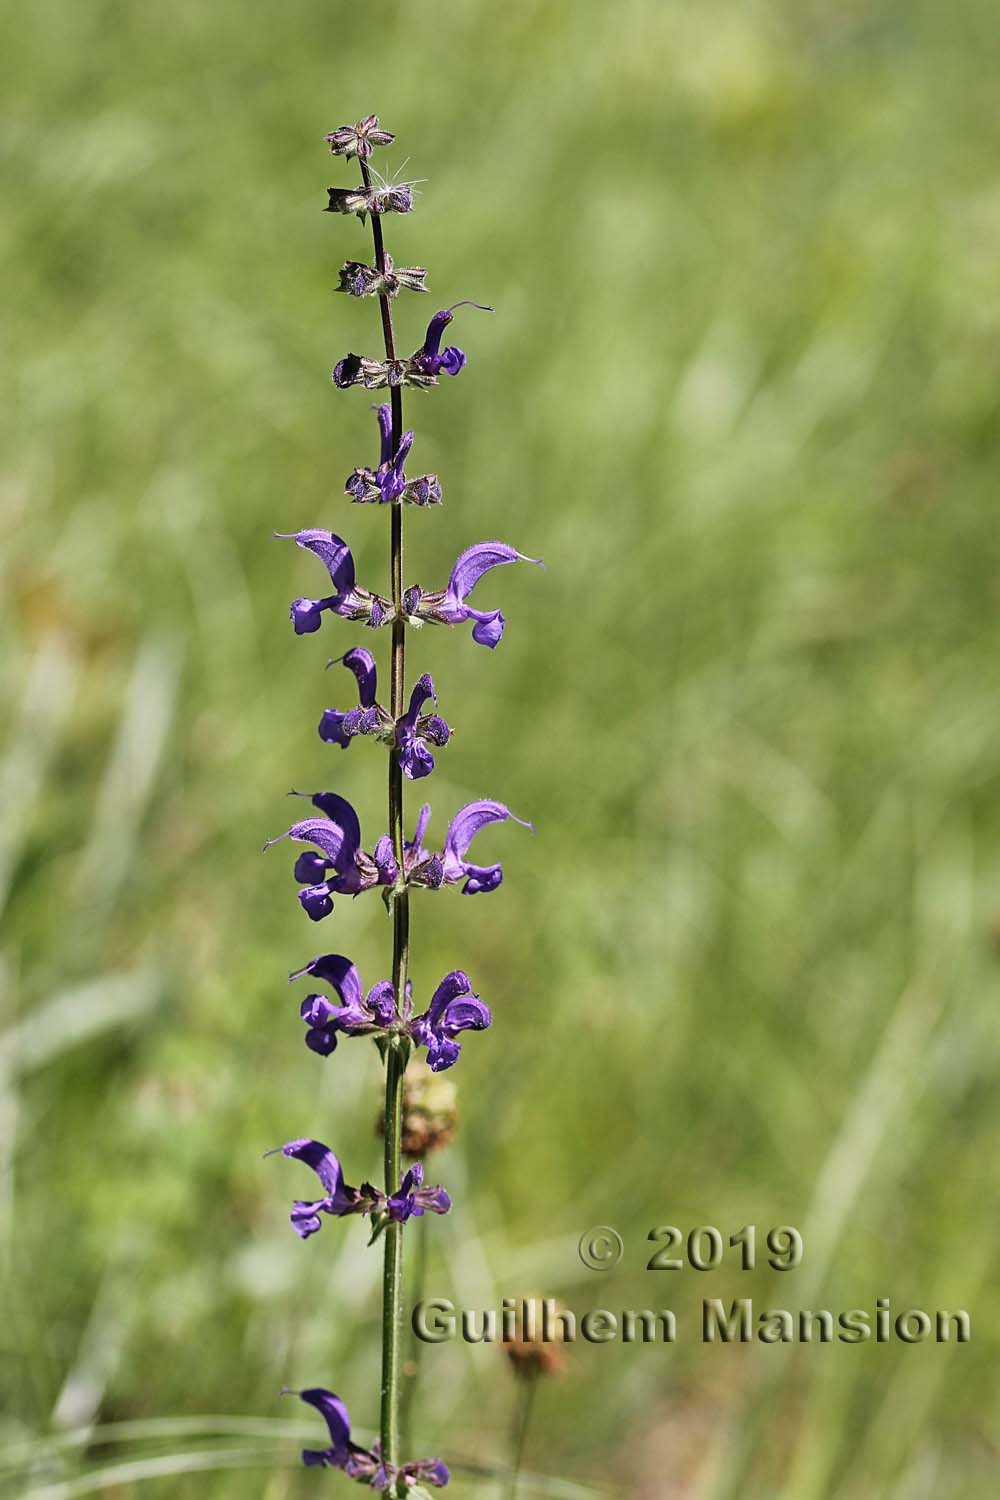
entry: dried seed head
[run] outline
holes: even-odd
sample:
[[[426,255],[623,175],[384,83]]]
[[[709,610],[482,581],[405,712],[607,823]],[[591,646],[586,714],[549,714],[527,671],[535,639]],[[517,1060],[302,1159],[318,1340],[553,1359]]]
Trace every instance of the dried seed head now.
[[[534,1296],[522,1299],[516,1337],[510,1340],[502,1339],[500,1348],[510,1362],[515,1375],[524,1379],[561,1374],[565,1368],[565,1359],[557,1346],[563,1341],[563,1325],[558,1315],[560,1311],[559,1307],[552,1308],[552,1300]],[[548,1324],[551,1336],[543,1340],[542,1332]],[[547,1318],[542,1314],[546,1302],[550,1304]]]
[[[379,295],[395,298],[401,289],[425,292],[429,289],[425,284],[427,272],[423,267],[407,267],[395,268],[390,255],[385,253],[385,272],[380,272],[377,267],[354,261],[346,261],[339,274],[340,280],[337,290],[356,297]]]
[[[372,154],[374,147],[389,145],[395,140],[394,135],[380,128],[377,115],[371,115],[352,125],[344,125],[326,134],[323,139],[329,144],[331,153],[349,158],[356,156],[366,161]]]
[[[408,1066],[404,1079],[404,1089],[401,1144],[403,1154],[412,1158],[422,1158],[432,1151],[444,1148],[453,1140],[457,1126],[456,1088],[450,1080],[433,1072],[423,1061],[414,1061]],[[379,1122],[379,1134],[384,1133],[384,1117]]]
[[[367,214],[406,213],[412,211],[413,203],[412,183],[391,183],[379,179],[370,189],[363,186],[355,188],[328,187],[328,203],[325,211],[346,214],[357,214],[363,223]]]

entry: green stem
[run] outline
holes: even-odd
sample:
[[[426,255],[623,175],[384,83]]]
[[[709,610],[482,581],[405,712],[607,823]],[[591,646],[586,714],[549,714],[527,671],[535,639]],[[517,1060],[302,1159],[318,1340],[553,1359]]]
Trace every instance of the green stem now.
[[[402,1224],[392,1221],[384,1231],[383,1298],[382,1311],[382,1366],[380,1431],[382,1458],[388,1464],[398,1465],[398,1424],[401,1305],[403,1251]],[[399,1145],[404,1063],[395,1045],[387,1050],[385,1109],[385,1189],[387,1194],[397,1192],[400,1178],[400,1156]]]
[[[512,1456],[509,1487],[507,1493],[507,1500],[516,1500],[527,1435],[532,1414],[538,1378],[536,1373],[527,1373],[519,1376],[520,1390],[512,1424],[511,1441],[511,1452]]]
[[[412,1334],[409,1340],[409,1356],[405,1365],[400,1404],[400,1432],[403,1451],[411,1452],[412,1422],[414,1401],[419,1375],[424,1342]],[[415,1259],[410,1290],[409,1306],[416,1306],[423,1300],[425,1287],[428,1249],[428,1237],[426,1217],[412,1221],[411,1235],[415,1236]]]
[[[380,1433],[382,1459],[388,1465],[399,1465],[398,1432],[403,1276],[402,1224],[390,1221],[384,1232],[384,1257],[382,1323],[382,1367]],[[393,610],[391,654],[391,716],[396,721],[403,714],[405,689],[405,622],[402,611],[403,509],[398,502],[391,506],[390,565]],[[395,1043],[386,1050],[384,1182],[386,1195],[399,1191],[404,1056]],[[397,1013],[401,1013],[406,991],[409,954],[409,893],[404,883],[395,893],[393,904],[393,976]],[[388,798],[390,834],[400,878],[403,874],[403,778],[397,749],[393,746],[389,753]],[[386,356],[390,362],[396,358],[390,298],[380,295],[379,302]],[[393,453],[403,435],[402,390],[398,385],[390,389]],[[386,265],[380,214],[372,213],[371,218],[376,266],[384,274]],[[372,182],[366,161],[358,158],[365,189],[371,192]]]

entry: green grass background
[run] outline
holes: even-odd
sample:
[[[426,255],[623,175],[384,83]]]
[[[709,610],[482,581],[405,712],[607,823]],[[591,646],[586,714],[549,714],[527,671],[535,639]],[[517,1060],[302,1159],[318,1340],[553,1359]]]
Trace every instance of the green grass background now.
[[[445,630],[414,637],[411,668],[432,671],[456,735],[429,787],[437,833],[464,799],[496,795],[538,828],[490,830],[476,849],[505,863],[506,885],[490,899],[415,898],[413,972],[419,999],[450,966],[467,966],[495,1014],[493,1031],[468,1041],[458,1070],[462,1131],[439,1165],[456,1210],[432,1226],[428,1290],[478,1309],[537,1290],[576,1309],[672,1306],[682,1329],[674,1349],[582,1346],[539,1396],[529,1467],[612,1494],[683,1500],[984,1500],[997,1494],[996,1367],[998,740],[1000,201],[996,15],[987,3],[619,0],[272,5],[23,0],[6,8],[3,78],[2,702],[0,1180],[4,1385],[0,1485],[19,1498],[306,1497],[347,1482],[296,1467],[318,1425],[277,1395],[282,1385],[330,1384],[369,1432],[377,1419],[378,1260],[358,1223],[331,1221],[303,1247],[285,1220],[306,1174],[260,1152],[301,1133],[331,1140],[355,1181],[377,1171],[378,1057],[358,1042],[324,1064],[305,1051],[286,972],[329,946],[351,953],[369,984],[387,972],[388,927],[378,899],[346,903],[318,930],[297,909],[286,850],[258,851],[289,822],[288,786],[336,788],[356,801],[370,842],[384,829],[383,756],[363,741],[343,757],[315,737],[319,710],[346,697],[324,661],[362,637],[342,621],[295,640],[287,601],[320,588],[319,565],[269,534],[319,524],[347,534],[363,583],[385,588],[386,516],[344,501],[343,476],[374,455],[366,397],[331,391],[328,368],[347,349],[377,350],[376,307],[332,296],[338,265],[370,244],[359,222],[321,216],[325,187],[356,175],[326,156],[322,132],[374,109],[400,139],[386,161],[423,180],[416,212],[387,226],[396,260],[430,266],[431,298],[399,301],[401,345],[415,348],[430,310],[464,296],[495,304],[497,317],[459,313],[468,371],[408,404],[418,464],[442,473],[447,508],[407,517],[407,580],[440,587],[458,550],[495,535],[548,563],[490,575],[480,600],[509,618],[495,655]],[[971,1345],[703,1349],[696,1335],[702,1297],[780,1306],[969,1308]],[[416,1450],[501,1466],[515,1390],[495,1348],[429,1348],[416,1410]],[[663,1223],[801,1227],[807,1256],[798,1272],[646,1273],[647,1230]],[[618,1272],[587,1273],[574,1247],[589,1224],[615,1225],[627,1248]],[[460,1472],[453,1494],[498,1496],[497,1482]]]

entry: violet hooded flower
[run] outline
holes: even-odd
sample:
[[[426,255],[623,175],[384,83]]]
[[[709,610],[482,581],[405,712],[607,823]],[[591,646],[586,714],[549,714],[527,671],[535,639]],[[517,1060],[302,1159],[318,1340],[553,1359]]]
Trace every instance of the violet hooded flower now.
[[[311,1201],[296,1200],[289,1220],[300,1238],[306,1239],[321,1228],[320,1213],[339,1217],[357,1214],[370,1214],[381,1206],[385,1196],[366,1183],[359,1189],[345,1185],[341,1164],[335,1154],[321,1142],[302,1137],[264,1154],[268,1156],[278,1154],[302,1161],[315,1172],[325,1193],[322,1198]]]
[[[423,1188],[423,1165],[418,1160],[407,1170],[402,1179],[397,1193],[388,1197],[386,1201],[386,1210],[390,1219],[404,1224],[412,1216],[421,1217],[428,1210],[441,1214],[447,1213],[452,1206],[450,1197],[444,1188],[439,1185]]]
[[[466,858],[469,847],[478,833],[489,824],[511,820],[534,832],[533,824],[518,818],[504,805],[492,800],[484,799],[467,804],[454,816],[449,826],[443,850],[435,854],[428,853],[422,844],[431,810],[429,804],[424,805],[418,817],[413,839],[404,843],[404,875],[406,880],[434,889],[464,881],[461,894],[475,894],[493,891],[503,882],[502,865],[476,866]]]
[[[328,1056],[336,1049],[339,1034],[348,1036],[369,1035],[407,1026],[412,1009],[411,988],[408,983],[402,1016],[397,1017],[393,984],[389,979],[374,984],[365,997],[357,967],[343,955],[326,954],[315,958],[288,977],[291,982],[306,976],[330,986],[338,996],[339,1004],[335,1004],[321,994],[309,994],[300,1005],[300,1017],[307,1024],[306,1045],[321,1056]]]
[[[337,1395],[322,1388],[310,1388],[297,1393],[303,1401],[313,1406],[325,1419],[330,1439],[330,1446],[322,1450],[303,1450],[302,1457],[305,1466],[339,1468],[350,1478],[361,1481],[367,1480],[375,1491],[384,1492],[394,1486],[409,1490],[422,1483],[442,1488],[448,1484],[450,1476],[447,1466],[438,1458],[410,1461],[397,1468],[382,1462],[380,1443],[377,1438],[369,1450],[352,1441],[349,1413],[344,1402]]]
[[[490,1026],[492,1017],[489,1009],[472,990],[468,976],[462,971],[453,971],[441,981],[434,993],[426,1013],[415,1018],[411,1025],[411,1034],[416,1042],[427,1047],[427,1061],[432,1071],[439,1072],[451,1067],[459,1057],[461,1046],[454,1038],[465,1030],[483,1030]]]
[[[308,799],[326,816],[300,820],[284,833],[266,842],[265,850],[285,838],[314,845],[317,852],[309,850],[297,857],[293,872],[297,881],[306,882],[297,894],[300,904],[312,920],[319,921],[333,911],[333,894],[355,895],[378,884],[393,885],[397,878],[397,869],[391,853],[391,841],[381,838],[372,858],[361,849],[360,823],[356,812],[349,802],[335,793],[315,793]],[[292,791],[293,796],[309,796]]]
[[[456,307],[469,306],[492,313],[493,309],[473,302],[462,301],[454,304],[451,308],[438,311],[431,319],[427,329],[424,342],[411,358],[410,363],[413,373],[435,379],[441,372],[455,377],[467,363],[465,352],[456,346],[448,346],[442,351],[441,342],[445,329],[453,319]]]
[[[408,482],[402,469],[413,443],[413,433],[410,429],[404,433],[393,453],[391,407],[385,403],[375,408],[380,434],[380,463],[378,469],[357,468],[347,480],[344,491],[357,503],[391,504],[397,502],[422,506],[437,504],[441,502],[441,487],[437,474],[426,474]]]
[[[376,1216],[376,1235],[388,1220],[404,1222],[412,1215],[420,1216],[427,1210],[441,1214],[450,1212],[451,1198],[440,1185],[422,1187],[422,1169],[419,1163],[404,1175],[397,1193],[390,1196],[366,1182],[358,1189],[345,1184],[340,1163],[335,1154],[321,1142],[308,1138],[301,1138],[268,1152],[266,1156],[278,1154],[302,1161],[316,1173],[325,1192],[324,1197],[311,1201],[296,1200],[289,1219],[299,1238],[306,1239],[321,1228],[321,1214],[340,1217],[356,1214]]]
[[[502,542],[484,542],[470,547],[458,557],[451,573],[447,589],[435,592],[424,592],[417,586],[409,587],[404,594],[403,605],[409,620],[416,625],[424,621],[455,626],[469,620],[473,620],[472,637],[476,643],[495,650],[505,629],[505,618],[499,610],[481,611],[470,606],[465,601],[483,575],[493,568],[521,560],[544,568],[541,559],[533,559]]]
[[[436,313],[430,321],[423,344],[408,359],[376,360],[350,353],[338,362],[332,373],[333,384],[342,390],[359,384],[371,390],[409,385],[419,388],[437,386],[439,374],[457,375],[467,362],[465,353],[456,346],[440,347],[444,330],[453,319],[455,307],[470,306],[486,311],[494,309],[465,300]],[[337,209],[343,212],[360,212],[354,200],[346,198],[342,207],[338,198]],[[333,195],[335,191],[331,189],[331,209],[335,207]]]
[[[349,620],[362,621],[374,629],[386,623],[393,608],[390,601],[356,585],[354,559],[347,544],[337,535],[323,529],[308,529],[289,534],[273,533],[277,539],[292,539],[299,546],[314,553],[326,566],[335,590],[333,594],[317,600],[298,598],[291,604],[290,615],[296,634],[312,633],[320,628],[323,611],[329,611]]]
[[[305,977],[328,985],[338,997],[335,1003],[322,994],[311,993],[302,1001],[299,1014],[308,1027],[305,1040],[308,1047],[321,1056],[329,1056],[336,1048],[340,1036],[400,1034],[427,1048],[427,1060],[434,1073],[452,1067],[462,1050],[456,1038],[462,1031],[486,1029],[492,1022],[491,1012],[473,991],[467,975],[461,971],[449,972],[437,987],[426,1012],[413,1018],[412,987],[408,981],[402,1011],[397,1013],[392,982],[386,979],[373,985],[365,996],[358,969],[346,956],[326,953],[315,958],[289,976],[289,983]]]
[[[404,775],[411,780],[421,779],[434,771],[435,761],[429,743],[441,748],[448,744],[452,732],[448,724],[437,713],[423,714],[421,710],[427,701],[437,702],[433,681],[429,674],[424,673],[413,687],[408,708],[395,725],[395,741],[398,747],[400,765]]]
[[[328,666],[342,663],[354,676],[358,684],[359,702],[358,708],[346,711],[330,708],[324,711],[318,727],[320,739],[344,749],[348,748],[353,738],[359,735],[369,735],[392,742],[394,726],[391,716],[377,701],[377,668],[372,654],[364,648],[357,647],[330,662]]]
[[[408,708],[394,726],[391,715],[377,702],[377,668],[372,654],[363,648],[354,648],[336,661],[341,661],[353,674],[358,682],[359,707],[348,711],[331,708],[324,711],[318,727],[320,739],[346,749],[357,735],[368,735],[398,746],[401,769],[410,780],[422,779],[433,771],[435,763],[429,744],[442,748],[449,742],[452,731],[444,719],[436,713],[425,714],[421,711],[428,700],[437,703],[433,681],[428,674],[423,674],[412,690]]]

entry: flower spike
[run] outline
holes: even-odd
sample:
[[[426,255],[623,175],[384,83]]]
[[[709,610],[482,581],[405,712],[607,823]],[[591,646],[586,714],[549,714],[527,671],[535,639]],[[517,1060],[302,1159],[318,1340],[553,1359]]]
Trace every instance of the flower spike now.
[[[300,793],[312,806],[264,848],[287,838],[299,847],[293,865],[300,905],[313,922],[328,917],[338,896],[356,896],[379,885],[393,920],[392,976],[365,987],[356,964],[342,952],[322,952],[288,976],[291,982],[307,981],[297,1004],[308,1050],[328,1060],[346,1037],[373,1040],[385,1068],[385,1172],[378,1184],[349,1185],[337,1154],[312,1136],[289,1141],[274,1152],[309,1167],[320,1184],[316,1200],[295,1200],[290,1222],[302,1241],[316,1235],[326,1217],[368,1217],[372,1242],[385,1235],[381,1436],[368,1447],[354,1440],[347,1404],[336,1393],[316,1385],[296,1392],[326,1423],[328,1445],[301,1453],[306,1467],[334,1468],[380,1493],[429,1500],[428,1488],[447,1485],[450,1471],[438,1457],[405,1461],[397,1450],[399,1334],[402,1323],[402,1249],[409,1220],[451,1211],[451,1197],[441,1184],[425,1184],[422,1156],[453,1136],[457,1117],[452,1079],[438,1077],[456,1065],[467,1033],[486,1031],[493,1017],[462,968],[445,974],[417,1014],[409,970],[410,889],[457,886],[463,895],[490,893],[503,883],[503,866],[474,864],[469,856],[475,840],[489,825],[512,821],[534,830],[499,801],[482,799],[466,803],[451,819],[438,849],[425,847],[431,806],[422,806],[410,839],[405,838],[405,783],[428,778],[453,731],[439,712],[436,683],[428,671],[407,682],[405,663],[406,626],[470,624],[473,642],[493,650],[504,636],[504,614],[468,603],[485,574],[513,562],[543,563],[498,540],[478,543],[459,554],[443,589],[402,588],[404,506],[427,508],[441,504],[441,484],[436,473],[407,477],[416,437],[403,418],[403,388],[428,389],[461,372],[468,360],[463,348],[444,342],[459,308],[494,309],[463,299],[431,315],[421,345],[406,357],[392,319],[400,291],[427,292],[427,269],[396,265],[385,243],[386,216],[412,212],[416,182],[381,176],[370,162],[376,149],[395,140],[372,113],[323,137],[334,156],[358,162],[359,183],[328,188],[326,211],[371,222],[371,261],[347,245],[336,290],[353,299],[378,297],[384,351],[376,357],[351,351],[335,362],[331,376],[334,387],[391,393],[374,408],[379,446],[377,463],[355,468],[345,481],[345,494],[356,504],[390,508],[390,598],[359,586],[351,549],[343,538],[319,527],[279,535],[313,554],[328,572],[331,590],[323,597],[294,599],[289,613],[297,636],[317,633],[327,614],[374,629],[392,622],[388,707],[380,702],[378,669],[372,652],[355,642],[326,665],[340,664],[354,681],[345,705],[324,708],[317,728],[321,741],[342,751],[361,738],[380,743],[388,750],[388,830],[367,853],[356,808],[337,792]],[[406,1071],[416,1048],[425,1048],[426,1062]]]

